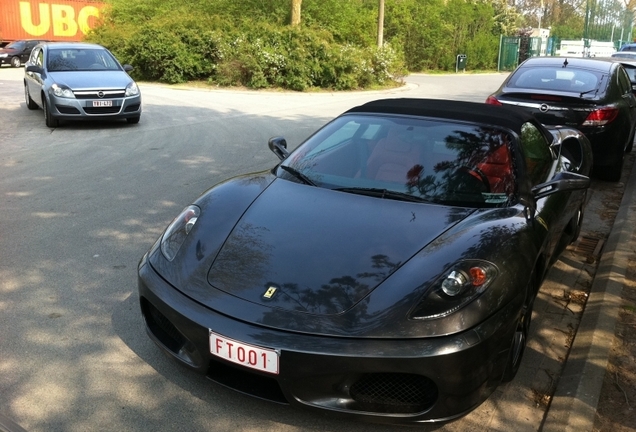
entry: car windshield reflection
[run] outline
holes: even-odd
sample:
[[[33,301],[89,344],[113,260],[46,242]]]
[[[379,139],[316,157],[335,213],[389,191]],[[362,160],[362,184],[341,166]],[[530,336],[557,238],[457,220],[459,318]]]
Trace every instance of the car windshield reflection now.
[[[121,70],[115,60],[106,50],[96,49],[86,49],[69,48],[65,49],[49,49],[47,68],[50,72],[63,71],[80,71],[93,70],[97,71],[116,70]]]
[[[347,115],[336,120],[321,130],[290,155],[283,163],[304,176],[317,186],[336,190],[346,193],[355,193],[387,199],[394,199],[415,202],[426,202],[474,207],[498,207],[508,205],[516,190],[515,171],[510,148],[513,138],[509,132],[497,128],[433,120],[367,115]],[[278,170],[279,176],[296,181],[287,171]]]

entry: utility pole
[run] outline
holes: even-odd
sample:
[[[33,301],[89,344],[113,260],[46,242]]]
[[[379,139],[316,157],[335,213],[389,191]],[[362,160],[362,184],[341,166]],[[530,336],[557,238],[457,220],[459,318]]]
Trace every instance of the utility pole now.
[[[378,48],[382,48],[383,44],[383,38],[384,16],[384,0],[379,0],[378,23],[378,29],[377,40]]]
[[[301,21],[301,8],[302,0],[292,0],[291,3],[292,3],[291,16],[291,26],[296,26],[300,25]]]

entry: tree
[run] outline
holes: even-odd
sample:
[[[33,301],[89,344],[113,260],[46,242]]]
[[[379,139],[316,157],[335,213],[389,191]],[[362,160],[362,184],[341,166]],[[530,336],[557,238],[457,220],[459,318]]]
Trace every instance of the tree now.
[[[383,44],[384,19],[384,0],[379,0],[378,19],[378,29],[377,40],[378,48],[381,48]]]
[[[292,0],[291,17],[291,24],[292,26],[296,26],[300,25],[301,19],[301,8],[302,0]]]

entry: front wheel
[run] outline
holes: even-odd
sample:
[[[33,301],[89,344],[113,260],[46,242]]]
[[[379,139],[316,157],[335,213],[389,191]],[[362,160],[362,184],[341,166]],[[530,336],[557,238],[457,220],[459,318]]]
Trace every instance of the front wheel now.
[[[12,67],[17,68],[21,66],[21,61],[19,57],[17,56],[16,56],[12,58],[10,63]]]
[[[46,98],[42,95],[42,105],[44,113],[45,121],[46,126],[52,128],[58,127],[59,125],[59,120],[54,118],[53,117],[50,112]]]
[[[506,365],[504,373],[502,378],[502,382],[510,382],[516,375],[520,366],[527,342],[532,314],[532,303],[523,307],[512,341],[509,356]]]
[[[130,124],[135,124],[139,123],[140,119],[140,116],[138,116],[136,117],[128,118],[126,119],[129,125]]]
[[[33,110],[38,109],[38,106],[33,100],[30,96],[30,94],[28,90],[28,87],[25,83],[24,87],[25,99],[26,105],[29,110]]]

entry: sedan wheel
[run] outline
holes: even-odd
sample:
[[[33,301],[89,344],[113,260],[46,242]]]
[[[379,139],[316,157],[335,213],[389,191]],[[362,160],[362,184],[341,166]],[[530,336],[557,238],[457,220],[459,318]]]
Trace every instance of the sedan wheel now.
[[[15,68],[19,67],[21,66],[21,62],[20,58],[16,56],[11,59],[11,66]]]
[[[510,382],[516,375],[520,366],[527,342],[532,312],[532,303],[528,306],[524,307],[515,332],[513,338],[508,359],[502,380],[502,382]]]
[[[43,101],[43,105],[42,103],[44,113],[45,121],[46,126],[52,128],[58,127],[59,126],[59,122],[57,119],[53,118],[51,114],[45,97],[44,96],[42,97]]]
[[[34,102],[30,96],[28,89],[28,87],[25,83],[24,87],[25,99],[27,108],[31,110],[34,110],[38,108],[38,105]]]
[[[128,118],[126,119],[129,125],[130,124],[135,124],[139,123],[140,119],[140,116],[138,116],[136,117]]]

